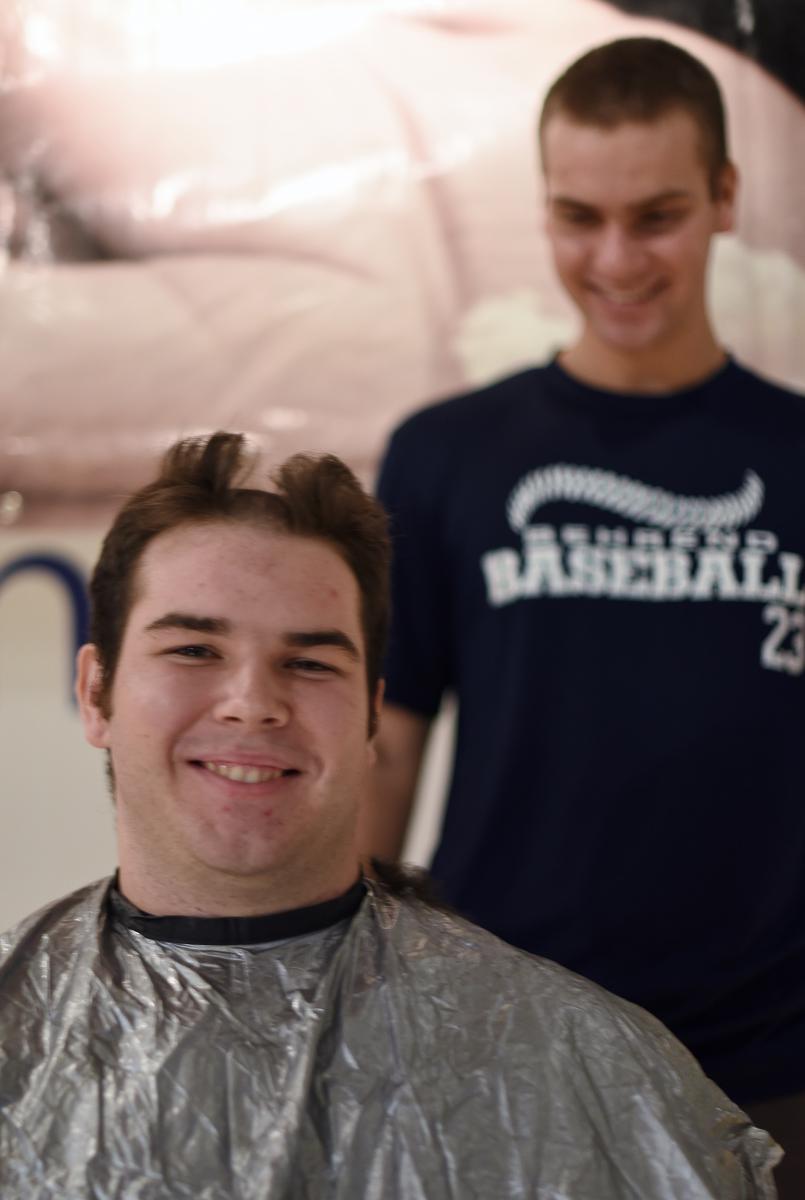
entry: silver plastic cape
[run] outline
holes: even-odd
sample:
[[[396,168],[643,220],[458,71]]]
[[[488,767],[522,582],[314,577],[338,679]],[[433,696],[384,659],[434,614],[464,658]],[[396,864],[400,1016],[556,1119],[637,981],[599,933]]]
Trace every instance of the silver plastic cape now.
[[[102,881],[44,909],[0,939],[0,1195],[3,1200],[496,1200],[530,1197],[544,1200],[734,1200],[775,1197],[771,1171],[780,1151],[700,1071],[688,1053],[652,1017],[553,964],[516,951],[468,923],[372,884],[356,916],[321,931],[256,948],[186,946],[152,941],[119,923],[108,903],[109,881]]]

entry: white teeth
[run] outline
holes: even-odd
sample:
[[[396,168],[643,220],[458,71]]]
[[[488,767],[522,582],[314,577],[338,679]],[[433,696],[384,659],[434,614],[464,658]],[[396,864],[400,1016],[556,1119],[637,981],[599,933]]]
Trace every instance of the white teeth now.
[[[214,763],[209,761],[202,764],[208,771],[232,781],[250,783],[250,784],[266,782],[282,777],[283,771],[276,769],[262,769],[255,767],[233,764]]]
[[[652,294],[652,288],[638,292],[624,292],[606,291],[602,292],[603,297],[607,300],[620,304],[638,303],[650,299]]]

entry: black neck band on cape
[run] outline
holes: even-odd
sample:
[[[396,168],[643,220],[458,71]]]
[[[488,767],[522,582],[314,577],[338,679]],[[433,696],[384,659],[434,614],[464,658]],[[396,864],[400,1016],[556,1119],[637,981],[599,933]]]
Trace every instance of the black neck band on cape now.
[[[334,899],[310,906],[266,915],[235,917],[158,916],[146,913],[132,905],[118,889],[116,877],[109,894],[109,903],[114,917],[127,928],[156,941],[205,946],[249,946],[300,936],[324,929],[354,915],[367,891],[364,881],[360,879],[347,891]]]

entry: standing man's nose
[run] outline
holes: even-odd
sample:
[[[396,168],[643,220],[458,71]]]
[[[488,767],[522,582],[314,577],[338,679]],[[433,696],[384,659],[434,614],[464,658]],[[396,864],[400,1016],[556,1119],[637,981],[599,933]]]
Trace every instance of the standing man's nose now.
[[[593,264],[596,271],[603,281],[618,285],[625,286],[638,282],[646,264],[646,251],[629,231],[615,222],[604,226],[599,232],[593,252]]]

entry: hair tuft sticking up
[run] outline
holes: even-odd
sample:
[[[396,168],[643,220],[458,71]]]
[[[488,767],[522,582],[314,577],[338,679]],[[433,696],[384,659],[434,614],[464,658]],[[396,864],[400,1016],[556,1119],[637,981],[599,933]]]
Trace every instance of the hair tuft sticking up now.
[[[331,545],[351,569],[359,587],[368,686],[372,700],[381,671],[388,625],[390,549],[387,518],[381,506],[366,493],[350,469],[335,456],[293,455],[273,473],[274,491],[242,486],[255,466],[244,435],[220,431],[208,436],[182,439],[165,452],[157,478],[130,497],[118,513],[104,541],[90,585],[92,608],[91,634],[103,672],[100,702],[107,708],[128,614],[136,597],[138,563],[148,543],[157,536],[182,525],[219,521],[239,521],[302,537],[317,538]]]

